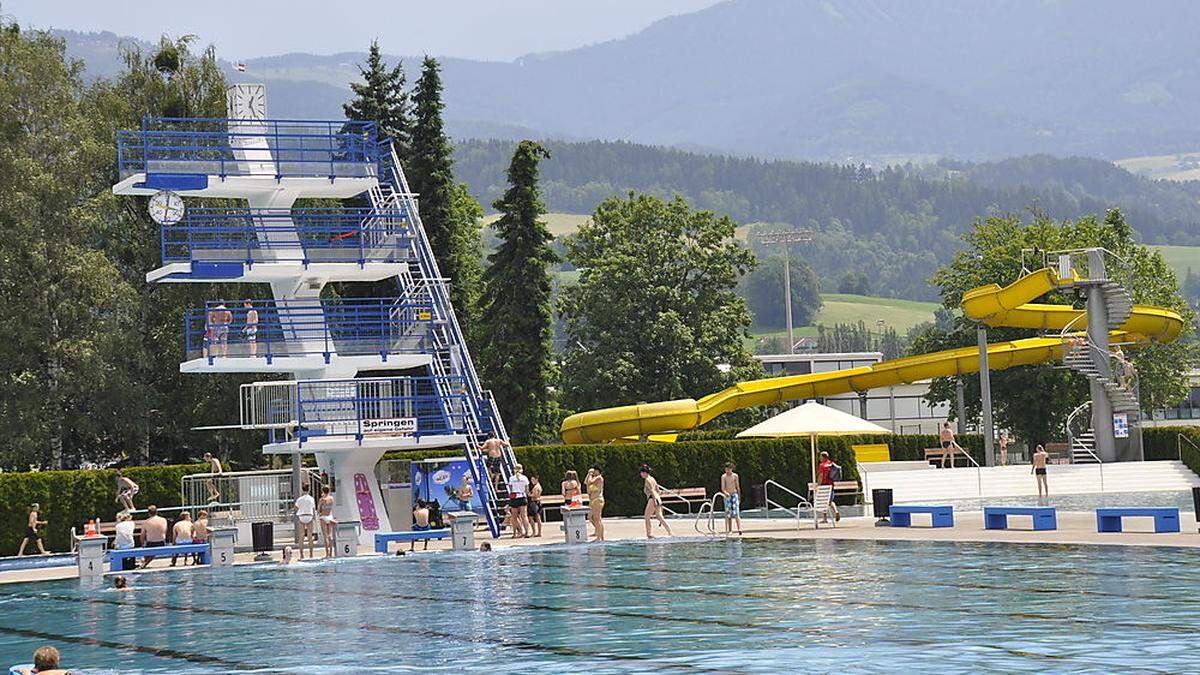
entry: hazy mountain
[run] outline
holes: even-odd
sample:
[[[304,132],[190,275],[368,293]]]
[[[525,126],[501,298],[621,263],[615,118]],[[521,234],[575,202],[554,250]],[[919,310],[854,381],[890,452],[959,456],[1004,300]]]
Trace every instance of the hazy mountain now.
[[[711,149],[746,155],[840,160],[933,155],[978,159],[1042,152],[1112,158],[1200,147],[1200,129],[1193,112],[1200,106],[1200,61],[1190,57],[1200,19],[1200,3],[1178,0],[1132,3],[1119,0],[757,0],[731,0],[699,12],[664,19],[627,38],[572,50],[531,56],[507,63],[444,59],[448,127],[456,136],[602,138]],[[250,60],[241,79],[269,84],[272,115],[337,116],[363,53],[325,55],[292,54]],[[419,59],[405,57],[411,80],[415,77]]]

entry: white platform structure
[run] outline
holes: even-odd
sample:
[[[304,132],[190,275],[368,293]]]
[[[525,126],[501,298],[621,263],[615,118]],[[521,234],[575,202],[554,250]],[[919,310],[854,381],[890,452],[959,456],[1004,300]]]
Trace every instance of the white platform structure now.
[[[870,501],[873,489],[892,489],[894,503],[934,503],[946,501],[1004,497],[1037,497],[1037,486],[1029,465],[992,467],[932,468],[925,462],[881,462],[858,464],[865,497]],[[1187,491],[1200,485],[1200,478],[1178,460],[1157,461],[1051,465],[1047,474],[1051,496],[1112,493]]]
[[[146,275],[154,283],[252,283],[269,285],[273,301],[216,300],[189,312],[185,320],[186,353],[181,372],[290,374],[291,379],[242,385],[240,427],[268,431],[267,454],[312,454],[334,488],[336,519],[361,522],[361,543],[371,545],[374,531],[390,529],[374,467],[386,451],[420,447],[464,446],[492,534],[499,535],[500,517],[478,446],[490,435],[508,440],[491,394],[482,390],[418,213],[418,205],[391,145],[370,122],[270,120],[266,115],[264,86],[239,84],[228,90],[228,119],[145,118],[141,130],[118,133],[120,180],[112,189],[119,195],[153,195],[167,190],[190,201],[179,220],[162,222],[162,266]],[[395,297],[338,299],[322,292],[330,282],[377,282],[395,278]],[[296,207],[297,200],[358,198],[359,207]],[[237,206],[195,203],[208,198],[241,200]],[[515,459],[507,448],[501,473],[505,479]],[[372,371],[386,371],[382,377],[361,377]]]

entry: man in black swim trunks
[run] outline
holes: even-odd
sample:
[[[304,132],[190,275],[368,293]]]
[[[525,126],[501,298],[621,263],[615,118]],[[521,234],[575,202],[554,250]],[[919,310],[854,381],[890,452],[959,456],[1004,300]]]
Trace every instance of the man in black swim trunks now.
[[[35,542],[41,555],[46,555],[47,551],[44,549],[41,537],[37,530],[38,527],[48,525],[47,521],[39,519],[39,514],[40,506],[37,502],[30,505],[30,510],[27,522],[26,534],[19,547],[18,556],[22,556],[28,543],[31,541]]]

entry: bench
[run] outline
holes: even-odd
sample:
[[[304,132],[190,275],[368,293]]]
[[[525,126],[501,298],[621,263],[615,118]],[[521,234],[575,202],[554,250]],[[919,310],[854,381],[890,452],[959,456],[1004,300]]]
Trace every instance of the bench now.
[[[847,494],[856,495],[860,493],[860,487],[858,481],[835,481],[833,484],[833,490],[834,494]],[[811,494],[815,490],[816,484],[810,482],[808,485],[808,489]]]
[[[1096,509],[1097,525],[1097,532],[1122,532],[1122,517],[1154,517],[1154,529],[1155,533],[1174,532],[1180,532],[1180,524],[1179,509],[1174,507],[1112,507]]]
[[[416,541],[424,541],[427,549],[429,539],[445,539],[451,537],[451,530],[448,528],[417,531],[397,532],[379,532],[374,534],[375,552],[384,554],[388,553],[388,543],[393,542],[412,542],[414,546]]]
[[[199,553],[201,564],[211,564],[211,547],[209,543],[190,543],[188,544],[173,544],[157,547],[139,547],[124,549],[110,549],[107,553],[110,564],[110,571],[115,572],[123,571],[123,560],[131,558],[156,557],[162,557],[180,555],[195,555]]]
[[[687,504],[690,513],[691,507],[701,505],[708,500],[708,496],[706,488],[702,487],[673,489],[669,488],[660,488],[660,494],[664,505],[671,503]]]
[[[1011,507],[991,506],[984,506],[984,528],[991,530],[1001,530],[1008,529],[1008,516],[1032,516],[1032,530],[1057,530],[1056,508],[1051,506],[1035,507],[1027,507],[1015,506]]]
[[[927,513],[931,515],[931,526],[935,528],[946,527],[953,527],[954,523],[952,506],[948,505],[892,505],[890,509],[891,527],[911,527],[911,515],[915,513]]]
[[[969,466],[971,462],[969,455],[961,448],[957,447],[943,448],[940,447],[936,448],[928,448],[924,449],[925,461],[932,463],[936,459],[939,464],[943,461],[946,455],[949,455],[950,465],[952,468],[957,466],[956,462],[958,457],[962,457],[967,459],[965,466]]]

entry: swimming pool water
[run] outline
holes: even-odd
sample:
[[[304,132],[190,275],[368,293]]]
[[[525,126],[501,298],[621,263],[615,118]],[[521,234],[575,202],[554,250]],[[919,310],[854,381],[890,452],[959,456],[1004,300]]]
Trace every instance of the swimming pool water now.
[[[37,646],[54,643],[64,655],[64,665],[90,672],[196,673],[242,671],[312,673],[468,671],[541,672],[823,672],[1110,671],[1134,669],[1173,672],[1195,669],[1199,659],[1191,643],[1200,624],[1200,600],[1194,596],[1200,576],[1191,551],[1164,548],[841,541],[725,540],[713,539],[463,554],[448,553],[306,564],[135,575],[133,592],[91,589],[72,581],[0,587],[0,651],[10,663],[27,660]]]

